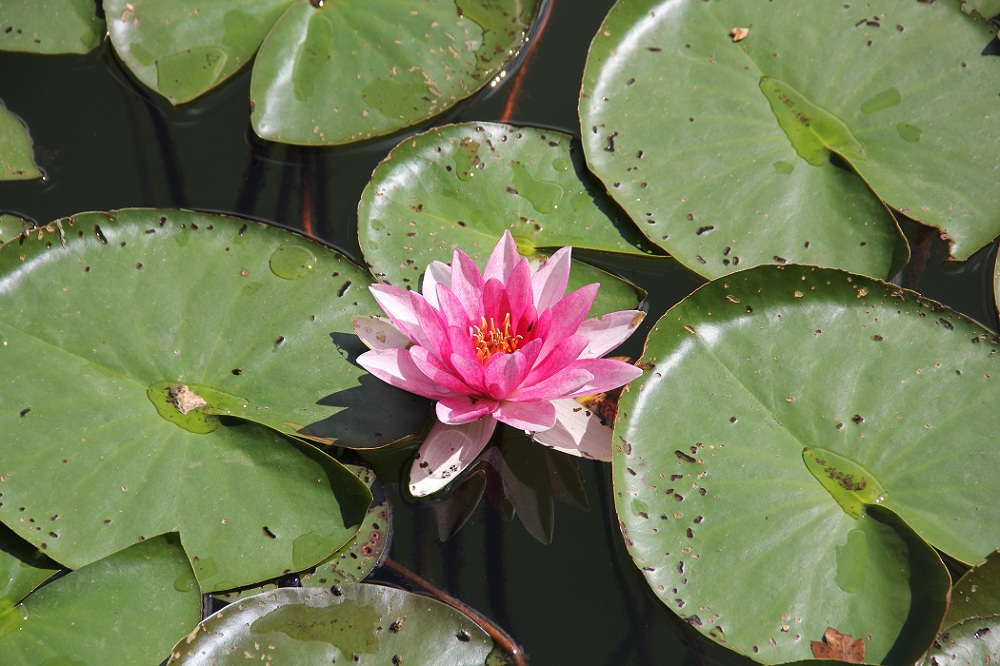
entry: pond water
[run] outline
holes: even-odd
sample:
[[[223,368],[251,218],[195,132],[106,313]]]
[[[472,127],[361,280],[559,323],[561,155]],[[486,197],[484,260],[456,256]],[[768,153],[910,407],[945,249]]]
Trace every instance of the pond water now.
[[[308,149],[265,143],[254,136],[248,123],[249,69],[201,101],[176,109],[135,84],[106,48],[88,56],[40,56],[0,53],[0,99],[28,124],[45,181],[0,183],[0,208],[42,222],[82,211],[129,207],[183,207],[248,216],[313,233],[358,260],[357,203],[373,169],[401,136],[339,149]],[[465,527],[447,543],[439,541],[432,510],[400,499],[393,479],[385,479],[395,510],[392,559],[495,621],[523,647],[532,664],[715,665],[751,664],[700,638],[655,598],[625,552],[613,508],[609,466],[584,460],[580,465],[589,511],[557,503],[553,543],[545,545],[531,537],[519,521],[505,522],[484,500]],[[511,100],[513,74],[499,88],[464,105],[435,122],[499,121],[512,102],[510,121],[578,133],[577,97],[588,44],[613,2],[555,0],[547,26],[527,64],[518,96]],[[921,252],[916,251],[904,284],[995,329],[997,324],[990,287],[995,246],[984,250],[965,264],[942,264],[943,244],[925,234]],[[670,306],[695,289],[702,281],[678,266],[666,273],[658,263],[604,259],[596,260],[650,291],[649,318],[624,351],[637,357],[649,326]],[[383,581],[399,580],[390,572],[382,572]],[[733,571],[718,571],[718,577],[740,575]]]

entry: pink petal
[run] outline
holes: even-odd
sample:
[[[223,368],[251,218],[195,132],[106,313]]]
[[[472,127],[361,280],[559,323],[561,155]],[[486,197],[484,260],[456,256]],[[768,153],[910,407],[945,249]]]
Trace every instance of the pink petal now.
[[[585,359],[574,362],[571,367],[587,371],[593,375],[594,379],[580,388],[564,395],[571,398],[596,394],[617,388],[626,384],[642,375],[642,369],[624,362],[611,359]]]
[[[415,331],[409,331],[411,337],[421,346],[431,351],[442,360],[447,358],[451,353],[450,344],[446,326],[439,312],[435,309],[420,295],[413,292],[409,292],[419,331],[419,337],[414,337]]]
[[[591,341],[579,357],[584,358],[597,358],[603,356],[617,347],[629,337],[645,317],[645,313],[637,310],[626,310],[607,314],[602,317],[589,319],[581,323],[576,334],[585,336]]]
[[[517,264],[523,260],[517,250],[516,244],[510,232],[505,230],[503,234],[491,253],[483,273],[484,280],[497,279],[503,283],[507,282],[510,275]]]
[[[519,261],[512,271],[506,284],[506,290],[509,303],[509,310],[511,317],[512,328],[515,333],[525,335],[527,326],[537,318],[531,286],[531,275],[527,260]]]
[[[471,422],[484,417],[495,412],[498,407],[498,402],[488,399],[465,395],[443,398],[436,404],[436,411],[439,421],[449,425],[457,425]]]
[[[439,285],[437,291],[438,309],[446,325],[451,326],[459,327],[460,330],[467,331],[467,328],[471,322],[471,318],[469,314],[465,309],[461,302],[450,289],[443,285]]]
[[[453,393],[424,374],[413,360],[409,350],[394,348],[367,351],[358,357],[358,363],[374,376],[387,383],[415,394],[430,398],[437,399],[454,395]]]
[[[557,423],[550,429],[532,433],[532,437],[538,442],[562,452],[586,458],[610,461],[612,450],[612,428],[603,424],[598,416],[574,399],[551,401],[557,413]]]
[[[390,320],[379,315],[359,316],[351,317],[355,332],[365,345],[371,349],[405,348],[410,346],[413,342],[393,325]]]
[[[487,417],[471,423],[460,425],[448,425],[436,422],[425,440],[422,444],[410,470],[409,491],[415,497],[424,497],[442,489],[456,476],[466,469],[477,457],[489,441],[496,427],[496,421],[492,418]]]
[[[471,319],[478,320],[483,311],[482,302],[482,295],[484,280],[478,268],[469,256],[460,250],[455,250],[453,255],[451,279],[451,290],[462,304],[464,309]]]
[[[377,284],[370,286],[370,290],[376,300],[399,330],[409,337],[415,343],[425,347],[434,348],[423,330],[424,323],[414,307],[422,305],[424,310],[435,312],[421,295],[386,284]]]
[[[518,429],[528,431],[535,431],[548,429],[556,423],[556,410],[550,402],[546,401],[539,402],[502,402],[494,414],[495,419]]]
[[[567,287],[571,264],[571,247],[564,247],[554,253],[532,276],[532,290],[534,295],[536,311],[541,312],[551,307],[563,297]]]
[[[551,400],[569,397],[583,388],[588,386],[594,381],[594,377],[588,370],[574,367],[568,367],[554,374],[549,378],[527,387],[509,400],[519,402],[532,402],[542,400]]]
[[[581,335],[572,335],[556,347],[543,359],[537,361],[525,380],[524,384],[525,388],[547,379],[579,358],[581,353],[587,346],[589,342],[587,338]]]
[[[531,367],[525,354],[518,352],[507,354],[496,354],[491,357],[484,368],[484,382],[490,397],[496,400],[503,400],[510,396],[522,383]]]
[[[503,326],[504,319],[510,312],[510,306],[505,285],[500,281],[494,278],[490,278],[485,282],[482,295],[483,303],[483,314],[488,321],[492,319],[494,323],[498,328]],[[480,322],[473,322],[471,323],[477,324]]]
[[[595,283],[583,287],[569,294],[544,313],[540,319],[539,326],[536,336],[544,339],[545,343],[541,355],[543,359],[551,350],[569,336],[574,335],[586,317],[596,295],[599,285]]]
[[[414,346],[409,349],[412,360],[416,365],[431,381],[436,383],[449,392],[461,395],[473,395],[481,392],[470,387],[447,366],[432,353],[423,347]]]
[[[437,261],[433,261],[426,269],[423,278],[421,293],[425,298],[434,308],[439,309],[437,290],[437,285],[440,284],[450,288],[451,280],[451,267],[443,262]]]

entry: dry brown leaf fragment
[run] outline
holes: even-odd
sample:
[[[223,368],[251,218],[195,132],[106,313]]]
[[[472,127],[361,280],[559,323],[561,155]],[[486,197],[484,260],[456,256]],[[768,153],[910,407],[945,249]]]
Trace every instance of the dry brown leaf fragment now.
[[[862,638],[855,639],[849,635],[844,634],[829,626],[825,632],[821,641],[811,641],[813,656],[819,659],[836,659],[850,663],[864,663],[865,645]]]
[[[746,38],[749,34],[751,28],[735,27],[730,30],[729,34],[732,38],[732,42],[737,42],[741,41]]]

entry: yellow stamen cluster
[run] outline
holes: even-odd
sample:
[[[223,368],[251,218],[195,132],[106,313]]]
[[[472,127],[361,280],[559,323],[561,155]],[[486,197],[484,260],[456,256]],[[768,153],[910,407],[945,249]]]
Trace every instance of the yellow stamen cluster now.
[[[482,316],[480,326],[470,326],[469,331],[477,358],[484,364],[495,353],[512,353],[518,350],[523,339],[522,335],[514,335],[511,330],[510,313],[505,316],[502,327],[497,327],[492,317],[487,323],[486,318]]]

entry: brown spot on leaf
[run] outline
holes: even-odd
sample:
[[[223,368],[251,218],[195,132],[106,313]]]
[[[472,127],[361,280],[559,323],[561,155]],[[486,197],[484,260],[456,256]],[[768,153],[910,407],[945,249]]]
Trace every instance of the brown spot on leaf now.
[[[819,659],[838,659],[850,663],[864,663],[865,645],[862,638],[855,639],[851,636],[841,633],[832,627],[828,627],[825,632],[821,641],[811,641],[813,656]]]

